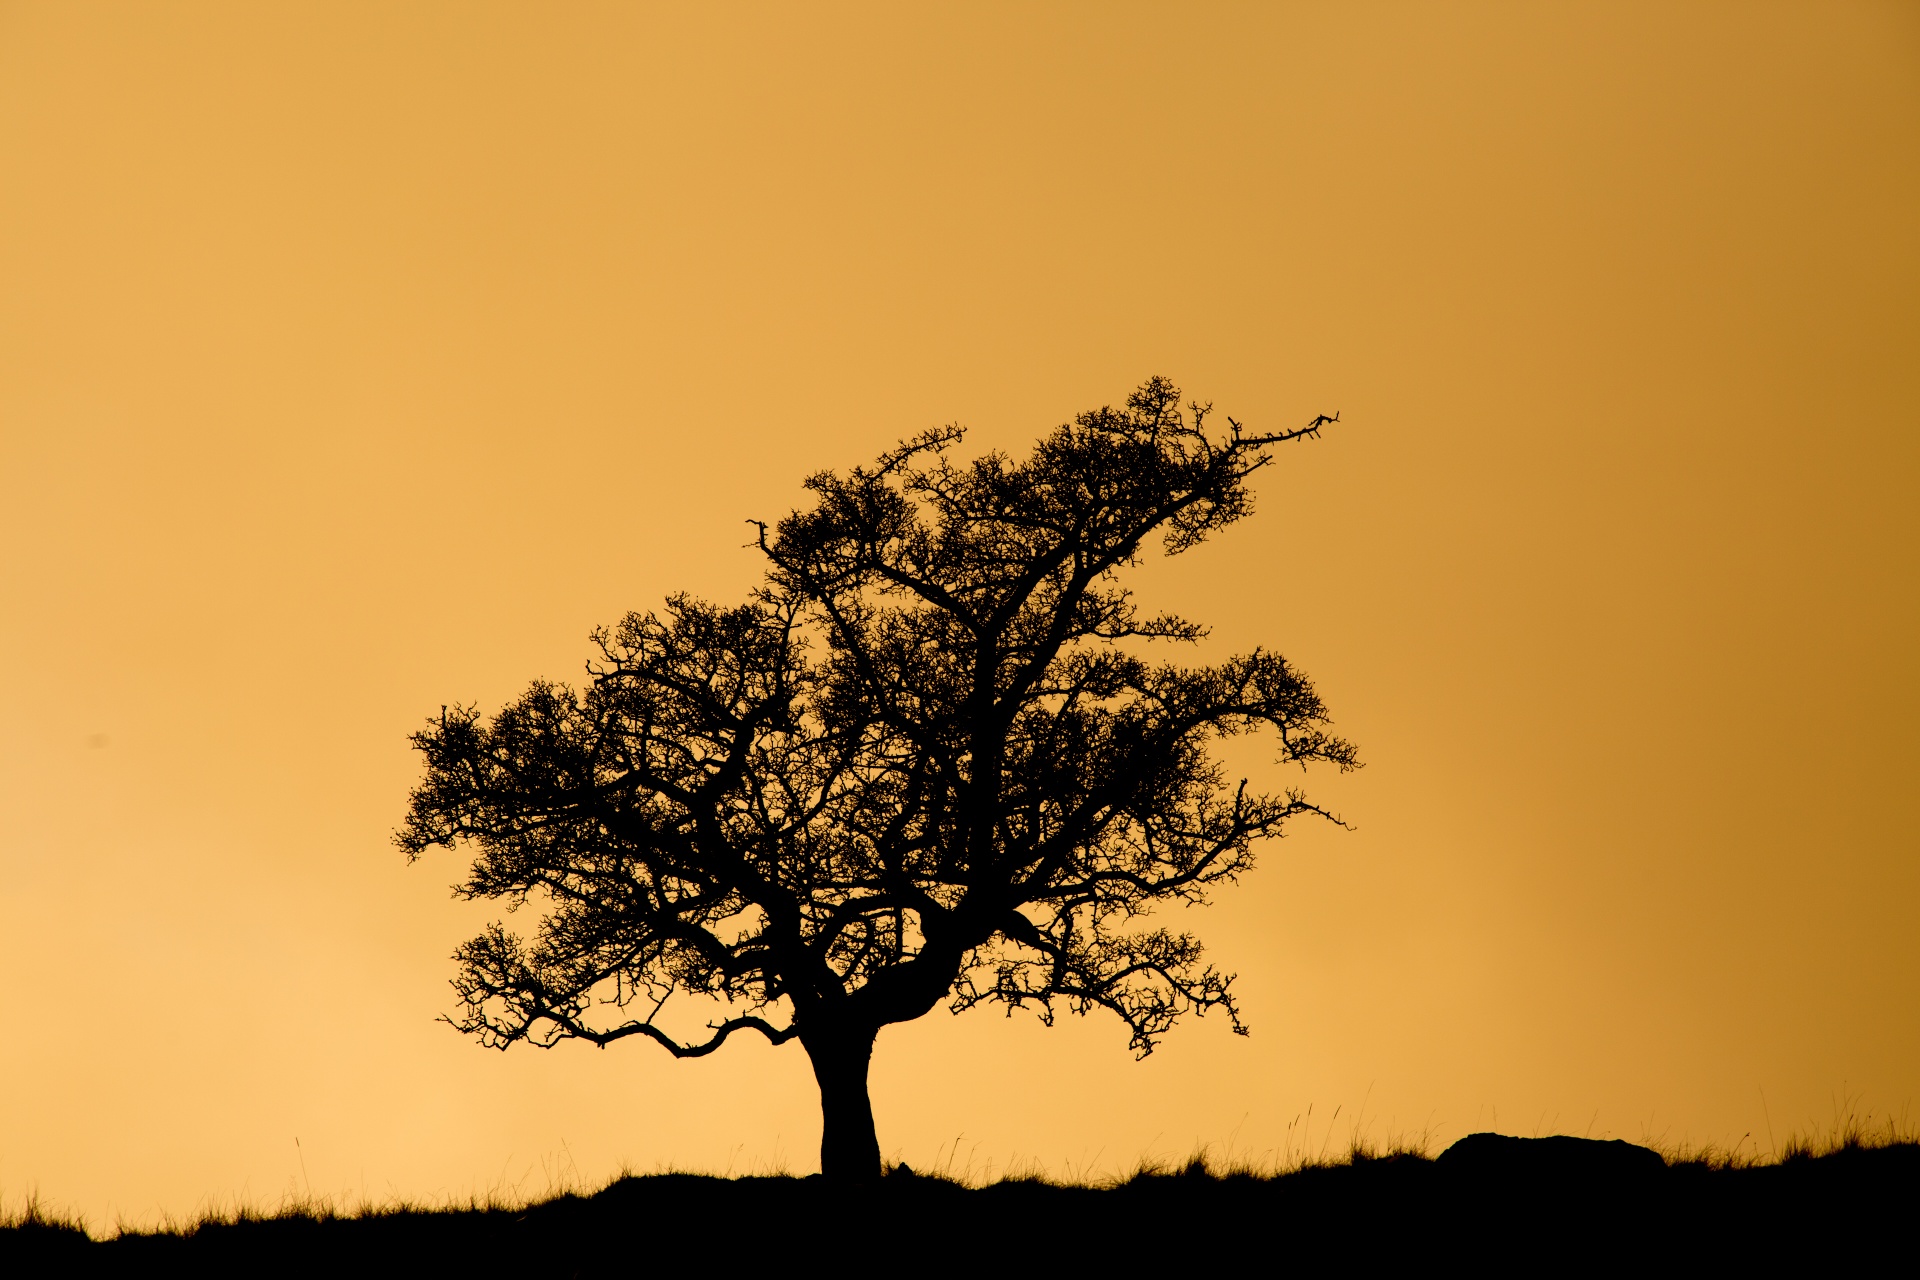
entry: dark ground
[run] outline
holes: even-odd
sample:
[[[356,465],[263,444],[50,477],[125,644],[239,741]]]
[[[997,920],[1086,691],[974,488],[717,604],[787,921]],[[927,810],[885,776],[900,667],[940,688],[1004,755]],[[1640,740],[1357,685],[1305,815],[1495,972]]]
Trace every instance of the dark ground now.
[[[756,1276],[769,1274],[944,1275],[982,1272],[1072,1274],[1107,1266],[1128,1274],[1179,1272],[1279,1273],[1304,1265],[1366,1271],[1397,1265],[1548,1273],[1602,1268],[1664,1271],[1729,1265],[1912,1268],[1920,1209],[1920,1144],[1860,1147],[1749,1168],[1666,1165],[1640,1148],[1582,1151],[1535,1144],[1484,1147],[1475,1159],[1396,1156],[1263,1178],[1184,1173],[1145,1175],[1106,1189],[1008,1181],[978,1190],[900,1172],[865,1188],[833,1188],[814,1178],[629,1177],[590,1196],[564,1196],[519,1210],[396,1211],[337,1218],[290,1216],[91,1241],[76,1228],[44,1225],[0,1229],[0,1274],[442,1274],[457,1269],[487,1274]]]

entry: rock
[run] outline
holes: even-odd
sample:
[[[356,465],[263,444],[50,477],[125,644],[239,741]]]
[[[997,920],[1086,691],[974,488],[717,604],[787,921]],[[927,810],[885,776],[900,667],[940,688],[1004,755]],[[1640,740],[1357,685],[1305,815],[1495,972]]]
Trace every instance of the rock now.
[[[1665,1172],[1666,1161],[1654,1150],[1620,1140],[1597,1140],[1566,1136],[1523,1138],[1484,1132],[1463,1137],[1440,1154],[1437,1165],[1449,1173],[1482,1177],[1535,1180],[1558,1183],[1639,1180]]]

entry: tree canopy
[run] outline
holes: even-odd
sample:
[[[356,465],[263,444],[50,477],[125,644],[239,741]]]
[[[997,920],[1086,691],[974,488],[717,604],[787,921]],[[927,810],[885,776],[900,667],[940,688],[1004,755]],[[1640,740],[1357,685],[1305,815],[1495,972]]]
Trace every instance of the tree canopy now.
[[[804,1045],[823,1093],[822,1170],[834,1178],[880,1172],[866,1073],[877,1030],[947,1004],[957,1011],[988,1003],[1118,1015],[1141,1056],[1184,1014],[1219,1010],[1244,1033],[1227,976],[1206,963],[1199,940],[1146,918],[1168,900],[1196,903],[1249,868],[1256,843],[1299,814],[1330,816],[1298,790],[1266,795],[1226,776],[1212,750],[1226,736],[1269,731],[1281,762],[1358,766],[1307,679],[1266,649],[1210,666],[1150,660],[1156,646],[1196,642],[1203,628],[1171,614],[1143,615],[1121,580],[1152,548],[1178,556],[1251,511],[1248,477],[1272,461],[1274,447],[1317,434],[1330,418],[1271,435],[1210,428],[1209,411],[1156,377],[1115,407],[1088,412],[1042,438],[1028,457],[957,458],[961,429],[928,430],[863,467],[807,479],[812,504],[756,531],[766,578],[746,603],[726,608],[681,595],[598,633],[584,688],[542,681],[494,716],[451,706],[413,738],[427,765],[396,843],[413,859],[434,846],[469,845],[476,855],[459,895],[533,907],[538,923],[525,935],[496,923],[457,950],[458,1027],[494,1046],[646,1038],[685,1058],[710,1053],[739,1031]],[[658,1019],[675,992],[711,997],[720,1011],[702,1038],[676,1038]]]

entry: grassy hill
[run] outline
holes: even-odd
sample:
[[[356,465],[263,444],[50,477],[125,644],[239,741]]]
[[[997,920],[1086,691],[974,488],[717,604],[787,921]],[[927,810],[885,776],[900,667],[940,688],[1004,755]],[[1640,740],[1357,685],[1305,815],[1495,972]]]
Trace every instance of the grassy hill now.
[[[867,1274],[952,1274],[984,1268],[1218,1266],[1266,1273],[1302,1264],[1466,1261],[1554,1269],[1602,1261],[1655,1265],[1802,1260],[1821,1265],[1912,1252],[1914,1208],[1920,1204],[1920,1144],[1902,1141],[1797,1152],[1774,1164],[1672,1158],[1638,1174],[1454,1167],[1416,1153],[1369,1155],[1268,1175],[1211,1171],[1200,1160],[1181,1170],[1149,1170],[1101,1187],[1016,1178],[976,1188],[899,1169],[869,1187],[835,1187],[816,1178],[659,1175],[621,1178],[597,1192],[514,1206],[364,1208],[347,1214],[312,1205],[203,1221],[179,1230],[122,1233],[96,1242],[77,1226],[29,1209],[0,1230],[0,1263],[29,1264],[48,1273],[141,1274],[184,1268],[213,1273],[470,1268],[574,1275],[845,1270]]]

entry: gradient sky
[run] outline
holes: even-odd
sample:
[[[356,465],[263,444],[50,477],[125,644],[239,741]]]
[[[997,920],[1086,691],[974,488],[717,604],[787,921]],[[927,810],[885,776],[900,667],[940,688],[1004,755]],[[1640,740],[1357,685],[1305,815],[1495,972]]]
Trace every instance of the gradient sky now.
[[[816,6],[61,3],[0,5],[0,1203],[32,1189],[105,1225],[297,1191],[435,1198],[657,1168],[810,1170],[818,1106],[802,1051],[747,1043],[690,1063],[638,1044],[490,1053],[444,1027],[451,949],[493,911],[448,900],[457,858],[408,867],[388,842],[417,769],[404,737],[446,701],[498,705],[536,676],[578,677],[590,628],[681,589],[732,602],[755,581],[743,520],[788,511],[808,471],[855,464],[928,425],[966,423],[972,447],[1013,448],[1157,372],[1263,430],[1340,410],[1343,424],[1261,475],[1257,515],[1196,554],[1140,575],[1146,600],[1214,624],[1208,655],[1271,644],[1311,674],[1368,768],[1309,782],[1356,830],[1301,828],[1194,924],[1239,982],[1253,1038],[1194,1021],[1136,1064],[1118,1022],[935,1015],[881,1035],[873,1082],[883,1152],[919,1165],[1106,1172],[1204,1144],[1254,1158],[1424,1131],[1440,1144],[1479,1128],[1770,1147],[1849,1100],[1882,1116],[1920,1102],[1920,680],[1920,9],[1910,4]]]

